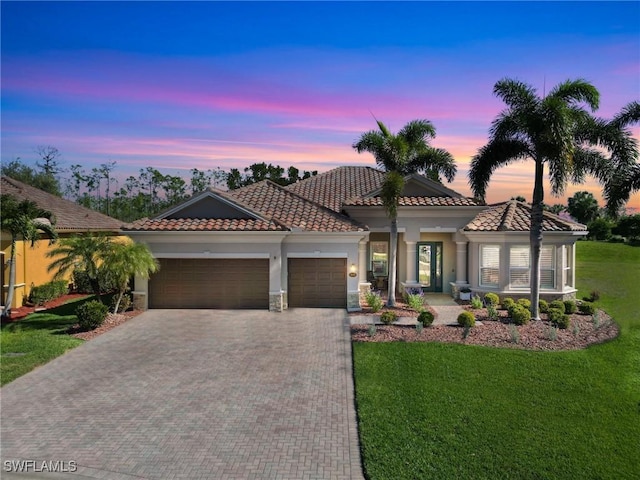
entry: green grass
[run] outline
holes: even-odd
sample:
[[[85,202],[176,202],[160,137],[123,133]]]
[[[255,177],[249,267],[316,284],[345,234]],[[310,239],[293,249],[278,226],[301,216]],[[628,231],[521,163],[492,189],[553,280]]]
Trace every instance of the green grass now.
[[[448,344],[392,343],[354,343],[354,363],[359,427],[365,471],[368,479],[444,479],[455,478],[478,479],[611,479],[637,478],[640,467],[640,315],[635,287],[640,276],[640,249],[618,244],[579,242],[577,252],[579,297],[598,289],[602,295],[598,305],[612,315],[621,327],[621,336],[612,342],[573,352],[534,352]]]
[[[80,345],[83,341],[70,336],[65,332],[78,321],[73,312],[81,304],[95,297],[87,297],[82,299],[66,303],[56,308],[39,313],[34,313],[19,321],[3,325],[0,338],[0,350],[1,354],[0,371],[0,384],[4,385],[29,372],[38,366],[46,363],[70,349]]]

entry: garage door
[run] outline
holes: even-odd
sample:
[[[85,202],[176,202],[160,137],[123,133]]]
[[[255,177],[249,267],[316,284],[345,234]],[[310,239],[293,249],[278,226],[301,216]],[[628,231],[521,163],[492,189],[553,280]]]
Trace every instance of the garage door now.
[[[346,308],[347,290],[346,259],[323,259],[292,258],[288,260],[288,301],[289,307],[321,307]]]
[[[208,308],[231,309],[237,308],[268,309],[269,273],[269,259],[160,259],[160,270],[149,279],[149,308]]]

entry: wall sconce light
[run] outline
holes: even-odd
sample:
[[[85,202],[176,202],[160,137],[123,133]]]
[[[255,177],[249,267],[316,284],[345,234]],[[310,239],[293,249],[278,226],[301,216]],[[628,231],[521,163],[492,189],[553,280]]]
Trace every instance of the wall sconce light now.
[[[357,268],[355,264],[353,262],[350,267],[349,277],[356,277],[357,275]]]

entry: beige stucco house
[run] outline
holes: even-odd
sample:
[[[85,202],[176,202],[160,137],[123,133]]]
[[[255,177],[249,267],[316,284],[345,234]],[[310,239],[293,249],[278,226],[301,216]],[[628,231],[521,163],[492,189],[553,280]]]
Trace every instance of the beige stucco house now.
[[[371,167],[341,167],[286,187],[265,181],[229,192],[208,190],[153,219],[143,219],[125,227],[125,233],[136,241],[145,242],[160,261],[161,269],[147,281],[141,278],[136,279],[135,301],[143,308],[263,308],[277,311],[294,307],[343,307],[353,311],[361,308],[362,293],[371,288],[384,288],[389,274],[389,221],[379,196],[384,173]],[[399,237],[397,271],[399,293],[410,286],[428,292],[444,292],[456,297],[464,287],[474,291],[523,296],[529,294],[529,206],[516,200],[488,206],[419,175],[412,175],[407,177],[398,212]],[[547,299],[575,296],[574,245],[588,231],[581,225],[545,212],[541,295]]]

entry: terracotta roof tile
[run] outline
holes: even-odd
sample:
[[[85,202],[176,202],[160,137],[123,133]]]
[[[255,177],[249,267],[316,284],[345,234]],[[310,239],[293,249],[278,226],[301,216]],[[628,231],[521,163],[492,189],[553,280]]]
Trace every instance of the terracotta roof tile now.
[[[305,231],[326,232],[336,232],[363,231],[364,227],[345,216],[305,198],[272,182],[267,180],[226,193],[268,218],[272,218],[291,228],[298,228]]]
[[[209,219],[187,218],[179,218],[177,219],[141,219],[127,226],[125,229],[129,231],[279,231],[286,230],[282,226],[275,222],[271,222],[259,219]]]
[[[6,176],[1,176],[1,193],[11,195],[20,200],[28,199],[34,202],[41,208],[52,212],[56,218],[55,229],[60,232],[70,231],[79,232],[94,231],[119,232],[123,222],[98,212],[81,206],[73,202],[46,192]]]
[[[478,201],[470,198],[462,197],[428,197],[420,196],[416,197],[412,196],[399,197],[399,206],[474,206],[483,205]],[[344,203],[349,206],[383,206],[382,197],[358,197]]]
[[[474,219],[465,226],[464,231],[511,231],[528,232],[530,229],[531,206],[522,202],[512,200],[510,201],[497,204],[491,206],[486,210],[477,215]],[[545,210],[543,221],[543,231],[547,232],[558,231],[585,231],[588,229],[584,225],[564,219]]]
[[[353,198],[362,196],[381,188],[384,180],[384,173],[374,168],[362,166],[343,166],[284,187],[288,190],[339,213],[343,203]]]

